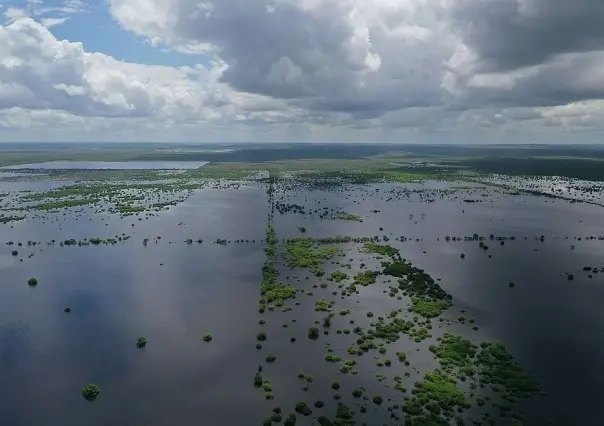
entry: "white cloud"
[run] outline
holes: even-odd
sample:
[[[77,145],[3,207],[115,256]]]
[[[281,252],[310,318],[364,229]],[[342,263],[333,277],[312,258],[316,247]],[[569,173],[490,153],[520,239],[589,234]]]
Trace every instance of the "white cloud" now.
[[[551,129],[600,129],[604,94],[604,43],[598,42],[601,31],[594,21],[559,46],[540,47],[536,40],[564,25],[557,17],[565,8],[548,11],[546,0],[498,0],[488,9],[478,0],[247,0],[107,0],[109,11],[122,28],[148,40],[151,45],[192,55],[212,56],[215,62],[209,67],[150,66],[120,61],[106,54],[87,52],[76,40],[58,41],[48,29],[66,22],[71,16],[88,10],[84,1],[68,0],[51,7],[41,0],[34,0],[26,7],[3,10],[8,23],[0,29],[0,125],[5,131],[36,128],[35,121],[71,134],[103,131],[124,138],[128,131],[120,131],[118,123],[145,137],[171,133],[170,139],[225,137],[261,138],[284,137],[371,139],[443,141],[443,135],[458,142],[474,134],[494,141],[526,135],[551,139]],[[592,16],[599,6],[592,0],[579,0],[572,21]],[[521,33],[537,38],[523,45],[508,23],[519,22]],[[604,29],[604,14],[598,19]]]
[[[65,23],[69,18],[67,17],[64,17],[60,18],[42,18],[40,22],[44,27],[48,28]]]
[[[2,90],[0,97],[0,108],[19,107],[29,109],[55,109],[82,116],[97,117],[150,117],[187,121],[228,119],[253,104],[256,99],[260,101],[263,97],[236,93],[217,80],[224,68],[224,64],[216,64],[215,69],[207,69],[200,66],[179,68],[162,66],[149,66],[118,61],[104,54],[85,52],[81,44],[58,40],[44,27],[29,18],[22,18],[5,27],[0,27],[0,82],[12,90]]]
[[[28,14],[26,10],[18,8],[10,7],[4,11],[4,15],[8,22],[14,22],[15,20],[23,18],[28,16]]]

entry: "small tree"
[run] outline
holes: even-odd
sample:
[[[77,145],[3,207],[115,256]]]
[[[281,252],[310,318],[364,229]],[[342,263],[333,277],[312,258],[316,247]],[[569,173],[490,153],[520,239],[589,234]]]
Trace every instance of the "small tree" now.
[[[99,395],[100,391],[99,387],[95,384],[91,383],[84,386],[81,391],[81,395],[86,399],[90,401],[93,400]]]

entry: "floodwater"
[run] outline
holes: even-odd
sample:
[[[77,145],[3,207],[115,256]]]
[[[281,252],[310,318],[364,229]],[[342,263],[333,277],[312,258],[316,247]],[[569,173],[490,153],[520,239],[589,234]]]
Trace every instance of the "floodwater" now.
[[[32,163],[1,167],[0,170],[111,170],[170,170],[195,169],[207,164],[207,162],[193,161],[126,161],[120,162],[98,161],[52,161],[50,162]]]
[[[375,373],[401,374],[393,352],[406,349],[416,370],[408,380],[418,380],[426,369],[437,367],[428,351],[431,340],[416,344],[404,337],[388,348],[393,367],[377,369],[372,354],[357,358],[359,376],[343,375],[335,364],[324,362],[327,341],[344,360],[354,335],[336,335],[334,330],[368,325],[367,310],[381,315],[406,304],[382,294],[386,277],[347,300],[331,294],[332,289],[312,288],[317,279],[305,271],[289,271],[281,259],[281,277],[303,289],[292,312],[266,312],[267,339],[261,352],[255,349],[259,315],[256,311],[264,256],[262,240],[269,210],[264,187],[225,191],[206,189],[158,216],[141,220],[110,215],[48,213],[58,220],[43,224],[40,218],[0,226],[0,396],[0,425],[255,425],[270,415],[272,407],[281,407],[285,418],[297,401],[305,401],[318,414],[333,415],[336,406],[329,385],[333,379],[342,382],[342,401],[357,411],[356,419],[372,425],[392,424],[384,405],[377,412],[368,400],[368,413],[360,417],[349,391],[364,384],[368,397],[378,393],[402,405],[402,395],[376,382]],[[423,201],[416,195],[396,200],[385,185],[341,192],[303,191],[284,200],[315,208],[327,207],[361,215],[364,222],[322,220],[302,214],[275,214],[275,228],[279,238],[299,236],[298,226],[306,226],[308,236],[388,236],[404,257],[433,275],[453,297],[454,305],[444,316],[454,320],[464,308],[466,318],[475,318],[478,331],[454,323],[450,329],[473,339],[502,341],[526,371],[536,375],[548,395],[535,397],[524,405],[525,425],[599,425],[586,407],[598,405],[604,382],[604,312],[599,305],[604,298],[604,275],[582,272],[583,266],[604,267],[604,241],[584,238],[604,234],[601,207],[528,196],[489,195],[479,203],[463,203],[464,196]],[[313,311],[314,302],[321,298],[336,300],[335,309],[351,309],[351,315],[334,317],[330,334],[310,342],[305,332],[325,315]],[[132,237],[113,246],[47,247],[46,241],[122,235]],[[489,250],[480,249],[477,242],[446,242],[445,236],[469,236],[473,234],[517,237],[503,246],[488,240]],[[264,375],[272,381],[276,400],[267,402],[251,381],[259,363],[264,365]],[[362,259],[372,270],[380,265],[349,244],[342,262]],[[94,402],[85,401],[78,392],[88,382],[98,383],[102,392]],[[301,371],[315,376],[308,392],[303,392],[304,383],[295,377]],[[5,241],[41,241],[41,246],[6,246]],[[257,240],[247,243],[213,244],[217,238]],[[140,334],[149,339],[147,347],[139,350],[134,343]],[[263,363],[268,352],[278,356],[274,364]],[[205,344],[200,337],[207,331],[213,334],[213,341]],[[322,411],[312,407],[315,399],[326,402]],[[26,280],[34,275],[40,283],[33,289]],[[185,244],[186,238],[203,239],[203,244]],[[572,272],[576,278],[569,282],[564,272]],[[404,242],[394,241],[398,235],[409,238]],[[328,273],[338,265],[327,264]],[[16,247],[20,256],[10,256]],[[444,331],[434,327],[434,336]]]

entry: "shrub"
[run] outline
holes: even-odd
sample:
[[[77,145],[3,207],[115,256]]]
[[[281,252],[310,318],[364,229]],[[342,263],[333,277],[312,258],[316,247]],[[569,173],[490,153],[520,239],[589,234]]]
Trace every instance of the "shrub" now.
[[[298,402],[295,407],[295,411],[305,416],[310,416],[308,415],[312,414],[312,411],[305,402]]]
[[[203,340],[206,342],[210,342],[212,339],[213,338],[211,334],[209,333],[205,333],[203,336]]]
[[[264,332],[259,332],[257,335],[257,340],[261,341],[265,341],[267,337],[266,333]]]
[[[38,283],[37,279],[32,277],[28,279],[28,285],[31,286],[36,286]]]
[[[86,385],[82,388],[81,393],[82,397],[83,397],[88,400],[93,400],[99,395],[100,391],[99,387],[95,384],[91,383]]]
[[[139,348],[142,348],[146,346],[147,344],[147,340],[145,337],[141,336],[137,338],[136,346]]]

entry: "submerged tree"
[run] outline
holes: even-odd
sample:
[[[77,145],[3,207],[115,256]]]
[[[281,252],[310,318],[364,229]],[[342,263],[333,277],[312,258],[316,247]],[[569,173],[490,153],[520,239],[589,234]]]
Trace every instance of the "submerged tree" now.
[[[95,384],[91,383],[84,386],[81,391],[81,396],[90,401],[93,400],[99,395],[100,391],[99,387]]]

